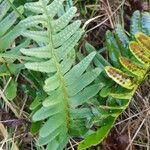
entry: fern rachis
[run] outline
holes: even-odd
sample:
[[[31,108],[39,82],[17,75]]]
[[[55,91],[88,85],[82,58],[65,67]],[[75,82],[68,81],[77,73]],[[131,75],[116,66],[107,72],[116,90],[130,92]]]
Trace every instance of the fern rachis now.
[[[143,45],[143,40],[144,40],[144,43],[148,43],[150,42],[150,38],[144,34],[142,33],[138,33],[134,36],[136,37],[136,41],[133,41],[129,43],[129,47],[132,54],[136,60],[138,62],[132,62],[132,59],[130,62],[129,58],[124,57],[120,57],[120,62],[123,67],[123,70],[125,67],[126,71],[126,79],[129,79],[128,81],[124,81],[124,83],[123,85],[117,77],[121,75],[118,73],[122,72],[122,77],[124,73],[120,70],[114,69],[116,68],[107,67],[106,70],[107,73],[109,77],[110,77],[116,82],[120,85],[124,87],[125,88],[130,89],[130,86],[132,87],[131,89],[136,90],[139,85],[143,82],[148,74],[150,67],[150,62],[149,55],[147,55],[147,54],[149,50],[148,44],[144,44]],[[115,75],[113,77],[112,73],[109,72],[112,70],[114,70]],[[132,82],[129,78],[131,78],[131,75],[133,79]],[[125,80],[123,79],[125,78],[121,77],[122,80]],[[128,84],[129,80],[130,80],[130,84],[129,86],[129,82]],[[141,38],[144,37],[146,37],[145,38]],[[146,41],[145,41],[144,39],[146,39]]]

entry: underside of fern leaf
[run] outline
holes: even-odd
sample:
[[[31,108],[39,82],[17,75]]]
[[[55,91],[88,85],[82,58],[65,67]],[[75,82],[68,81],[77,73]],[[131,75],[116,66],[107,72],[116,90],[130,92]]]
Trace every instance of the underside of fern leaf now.
[[[94,52],[90,54],[75,66],[74,65],[75,58],[74,49],[84,30],[80,29],[81,21],[72,21],[72,19],[75,15],[77,10],[74,6],[69,9],[60,17],[57,15],[59,11],[63,4],[64,0],[55,0],[50,3],[50,0],[39,0],[38,2],[28,3],[25,6],[26,9],[35,13],[35,15],[29,17],[21,22],[22,26],[26,28],[22,35],[31,39],[35,41],[38,47],[29,48],[20,50],[25,55],[36,58],[38,60],[35,62],[28,62],[25,64],[26,68],[44,73],[47,73],[47,78],[44,85],[43,89],[47,92],[48,96],[43,102],[43,106],[33,115],[33,121],[45,120],[45,122],[40,130],[39,135],[38,145],[47,145],[48,143],[47,150],[60,150],[65,146],[68,141],[69,137],[73,135],[78,132],[83,137],[86,132],[86,121],[87,113],[89,116],[88,120],[92,114],[90,108],[86,105],[79,108],[78,107],[85,103],[94,96],[96,95],[103,85],[99,83],[94,83],[94,81],[102,71],[98,68],[88,71],[86,71],[89,65],[95,56],[96,53]],[[76,132],[73,126],[77,122],[85,122],[83,126]]]
[[[106,71],[109,77],[111,78],[117,83],[123,87],[129,89],[135,89],[132,87],[138,87],[148,74],[148,73],[150,66],[150,62],[149,53],[150,55],[149,48],[150,38],[144,34],[142,33],[137,33],[135,36],[135,37],[137,41],[133,41],[129,43],[129,47],[132,54],[135,60],[128,60],[131,58],[120,57],[120,63],[121,63],[123,67],[122,69],[126,69],[126,73],[124,73],[120,70],[116,69],[117,68],[106,67]],[[132,74],[136,75],[134,76],[130,75]],[[130,76],[132,76],[132,80],[131,78]]]
[[[92,134],[90,135],[83,141],[79,145],[79,149],[82,150],[86,149],[92,146],[96,146],[100,142],[106,137],[113,126],[114,122],[123,111],[128,107],[135,92],[140,85],[146,80],[149,74],[150,66],[149,58],[150,54],[149,48],[150,39],[149,35],[150,31],[150,27],[149,23],[150,15],[149,13],[141,13],[137,10],[133,15],[131,23],[131,34],[130,39],[126,34],[124,30],[121,25],[117,25],[116,29],[112,32],[108,31],[106,35],[106,48],[108,51],[108,63],[103,63],[104,58],[98,53],[94,59],[94,64],[99,67],[105,68],[105,72],[100,75],[100,81],[104,83],[104,87],[100,90],[100,95],[97,99],[99,102],[99,111],[101,112],[99,116],[99,120],[101,120],[100,124],[100,128]],[[86,50],[89,52],[96,51],[90,44],[86,44]],[[97,118],[95,121],[99,122]]]

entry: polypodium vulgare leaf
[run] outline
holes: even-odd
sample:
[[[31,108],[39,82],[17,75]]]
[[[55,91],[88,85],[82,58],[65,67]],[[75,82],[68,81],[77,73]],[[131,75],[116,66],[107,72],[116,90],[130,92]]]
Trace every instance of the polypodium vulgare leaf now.
[[[150,32],[148,24],[149,26],[150,15],[136,11],[133,16],[131,20],[131,36],[128,38],[133,42],[128,42],[121,36],[126,34],[124,30],[120,30],[120,26],[117,26],[117,29],[113,32],[107,32],[106,39],[106,48],[108,51],[108,57],[109,55],[108,63],[111,65],[103,66],[106,72],[102,72],[98,81],[96,82],[103,82],[104,85],[99,94],[98,100],[99,104],[98,106],[100,114],[97,119],[93,120],[99,124],[101,129],[97,129],[92,135],[92,133],[82,141],[79,145],[78,150],[84,150],[90,147],[90,146],[94,146],[98,144],[107,136],[115,121],[118,117],[128,106],[134,94],[137,89],[147,77],[150,67],[149,58],[150,54],[149,53],[149,37],[143,34],[145,32],[148,36]],[[101,61],[94,58],[94,63],[97,67],[97,62],[101,63]],[[112,122],[110,118],[114,118]],[[121,33],[115,33],[121,31]],[[142,31],[143,33],[138,33]],[[123,41],[125,45],[122,44]],[[98,66],[101,67],[101,65]],[[114,112],[115,109],[115,114]]]
[[[107,75],[111,78],[117,83],[123,87],[129,89],[133,89],[134,85],[133,83],[134,79],[133,77],[129,76],[120,70],[113,67],[109,67],[109,66],[105,68]]]
[[[150,66],[149,49],[149,42],[150,40],[148,36],[143,33],[138,32],[135,36],[136,41],[133,41],[129,42],[129,48],[133,56],[131,58],[127,57],[119,57],[119,60],[122,66],[123,67],[118,69],[117,70],[118,66],[110,67],[109,66],[105,68],[107,75],[117,83],[123,87],[127,89],[133,89],[134,86],[138,86],[145,77],[148,71]],[[133,57],[136,58],[136,62],[135,59],[132,59]],[[138,64],[137,62],[138,60]]]
[[[25,8],[32,12],[33,12],[33,16],[30,16],[25,19],[21,21],[21,25],[26,29],[21,33],[24,37],[32,39],[35,43],[34,47],[29,48],[29,47],[20,50],[23,54],[31,58],[35,58],[35,61],[29,61],[25,63],[25,67],[28,69],[40,72],[46,75],[45,83],[42,89],[47,93],[48,97],[43,100],[41,108],[39,107],[32,117],[34,122],[42,121],[43,123],[41,128],[39,132],[39,138],[37,144],[41,146],[43,145],[47,146],[47,150],[62,150],[66,145],[70,137],[72,137],[75,135],[83,137],[89,129],[85,123],[81,123],[79,128],[74,128],[76,122],[88,122],[93,115],[88,105],[81,108],[77,106],[80,106],[86,103],[98,93],[103,86],[101,83],[95,83],[95,81],[103,70],[100,68],[92,68],[92,70],[87,70],[96,55],[96,52],[92,52],[86,57],[81,60],[78,64],[74,65],[75,59],[75,50],[74,48],[77,44],[80,38],[84,32],[84,28],[80,28],[81,24],[80,20],[73,21],[72,18],[74,18],[77,10],[76,7],[72,7],[65,11],[62,15],[58,15],[61,8],[63,7],[65,0],[39,0],[36,2],[26,3]],[[79,134],[73,134],[78,130]]]

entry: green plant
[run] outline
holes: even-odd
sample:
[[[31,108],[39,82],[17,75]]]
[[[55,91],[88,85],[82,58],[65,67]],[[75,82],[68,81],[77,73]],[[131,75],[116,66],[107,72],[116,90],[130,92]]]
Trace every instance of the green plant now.
[[[106,137],[117,118],[127,107],[137,87],[145,80],[149,70],[149,57],[149,51],[144,49],[149,49],[149,45],[142,40],[150,41],[148,37],[141,33],[136,34],[138,31],[150,34],[149,17],[149,13],[143,13],[135,12],[132,19],[131,34],[132,39],[127,37],[120,25],[118,25],[114,33],[108,32],[106,36],[106,43],[109,54],[109,61],[106,60],[99,54],[95,50],[91,45],[86,44],[86,48],[89,53],[87,57],[80,55],[79,60],[76,60],[76,48],[79,40],[84,32],[84,29],[81,28],[81,21],[72,19],[76,16],[76,8],[72,6],[72,1],[58,0],[39,0],[35,2],[27,3],[24,6],[27,11],[27,19],[22,15],[23,11],[23,6],[17,8],[12,4],[13,0],[4,0],[0,5],[0,55],[2,66],[0,66],[1,76],[5,75],[14,77],[24,68],[23,64],[19,64],[15,62],[16,59],[25,61],[25,67],[36,72],[40,72],[45,81],[44,86],[42,81],[38,89],[38,94],[32,93],[31,87],[25,90],[31,95],[36,98],[30,106],[33,118],[31,133],[39,133],[39,139],[36,141],[38,146],[47,145],[47,150],[59,150],[64,148],[71,137],[80,137],[84,139],[79,145],[78,149],[80,150],[88,148],[101,142]],[[13,80],[6,90],[5,94],[11,101],[16,95],[16,82]],[[128,46],[131,40],[138,40],[130,43],[130,49]],[[140,52],[136,53],[138,48],[141,48]],[[13,49],[11,43],[15,43]],[[140,68],[145,66],[145,70]],[[40,81],[40,76],[36,78]],[[40,89],[42,84],[44,89]],[[26,70],[23,74],[27,75]],[[133,71],[131,67],[136,68]],[[145,62],[146,58],[148,62]]]
[[[88,122],[91,126],[90,120],[91,121],[93,115],[92,110],[94,106],[87,104],[88,100],[96,95],[103,86],[101,83],[95,83],[94,80],[98,77],[102,70],[101,68],[95,68],[91,70],[88,70],[88,67],[95,56],[95,52],[91,53],[75,66],[75,52],[74,48],[84,31],[80,27],[82,21],[72,21],[72,19],[75,15],[76,11],[76,7],[72,7],[65,12],[60,18],[58,14],[64,0],[55,0],[51,3],[49,3],[49,0],[39,0],[38,2],[32,3],[26,3],[25,8],[35,13],[35,16],[30,16],[22,21],[21,20],[21,25],[27,29],[22,33],[22,35],[35,41],[37,45],[33,48],[21,49],[22,53],[30,57],[34,57],[35,61],[25,63],[25,67],[32,70],[41,72],[47,74],[44,87],[43,87],[48,96],[42,103],[42,108],[37,107],[33,116],[33,121],[35,122],[45,120],[39,132],[39,139],[37,143],[39,145],[47,145],[48,143],[47,149],[62,149],[67,143],[69,138],[73,136],[83,136],[89,131]],[[78,124],[80,127],[79,129]]]
[[[100,142],[106,137],[113,125],[115,121],[118,117],[128,106],[134,94],[137,89],[147,78],[149,74],[150,66],[150,58],[149,60],[150,51],[149,53],[150,48],[149,44],[150,40],[150,37],[145,35],[146,32],[149,36],[150,27],[149,24],[150,14],[146,12],[141,14],[138,10],[133,15],[131,23],[131,33],[130,37],[127,36],[121,25],[117,25],[117,26],[114,32],[108,31],[106,35],[106,47],[108,51],[108,63],[98,52],[94,60],[94,64],[98,67],[104,68],[106,70],[100,75],[101,81],[105,85],[100,92],[100,96],[98,99],[99,103],[99,111],[101,111],[100,119],[102,123],[100,125],[101,127],[94,133],[90,135],[83,141],[79,145],[79,149],[85,149],[93,145],[97,145]],[[97,51],[90,44],[86,43],[86,50],[89,52]]]
[[[6,50],[14,41],[15,39],[21,35],[22,29],[18,23],[17,22],[17,18],[18,18],[23,15],[21,14],[25,11],[24,10],[23,6],[21,6],[17,8],[16,8],[11,12],[8,12],[9,11],[11,7],[11,4],[13,7],[12,1],[13,3],[13,0],[9,1],[10,0],[4,0],[0,5],[0,13],[1,11],[0,16],[0,51],[2,52]],[[16,25],[13,24],[17,23],[16,24]],[[8,13],[7,15],[7,11]]]
[[[118,84],[125,89],[127,89],[127,92],[121,91],[118,93],[115,91],[114,93],[110,91],[109,95],[110,95],[115,98],[122,98],[124,99],[126,94],[127,95],[129,99],[134,94],[128,94],[131,93],[135,93],[135,92],[141,83],[143,83],[147,77],[149,73],[150,66],[149,51],[149,46],[150,38],[144,34],[139,32],[135,35],[136,41],[133,41],[129,43],[129,48],[131,53],[132,53],[131,57],[129,57],[119,56],[117,61],[120,66],[119,68],[117,65],[117,68],[111,67],[110,66],[105,68],[107,75],[112,79]]]

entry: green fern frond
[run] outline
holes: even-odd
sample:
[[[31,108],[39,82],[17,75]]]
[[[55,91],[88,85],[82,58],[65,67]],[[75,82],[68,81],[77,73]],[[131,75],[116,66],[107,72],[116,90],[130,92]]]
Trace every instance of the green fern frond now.
[[[150,40],[149,34],[150,28],[150,20],[149,22],[150,17],[149,13],[141,13],[137,10],[133,15],[131,23],[131,35],[129,38],[126,34],[122,26],[118,24],[116,28],[113,32],[108,31],[106,34],[106,48],[108,51],[108,64],[102,63],[104,58],[97,52],[96,56],[93,61],[95,65],[105,69],[105,72],[102,72],[97,82],[103,82],[104,86],[100,92],[100,96],[96,99],[100,102],[97,103],[99,110],[98,116],[93,120],[101,127],[96,131],[89,135],[79,144],[78,149],[83,150],[88,148],[92,146],[95,146],[104,140],[104,139],[108,134],[119,115],[128,107],[135,92],[140,85],[144,82],[149,74],[150,68],[150,61],[149,63],[150,54],[149,50],[150,48],[150,44],[149,46]],[[89,52],[96,51],[90,44],[86,44],[86,50]]]
[[[150,43],[147,41],[150,41],[150,37],[149,37],[144,34],[139,32],[139,33],[135,35],[137,40],[141,47],[143,47],[143,49],[144,49],[146,54],[149,56],[150,56],[149,52],[150,50]]]
[[[37,47],[30,48],[24,49],[20,49],[22,53],[27,56],[37,58],[37,61],[25,63],[25,67],[32,70],[37,71],[44,73],[47,73],[48,77],[45,81],[45,84],[43,88],[49,96],[43,101],[43,105],[33,116],[33,121],[38,121],[46,119],[46,121],[43,126],[40,130],[39,135],[38,145],[47,145],[48,143],[47,150],[58,150],[63,148],[67,143],[70,136],[73,136],[72,130],[75,130],[72,125],[74,125],[76,121],[86,120],[87,114],[93,116],[90,108],[86,107],[81,109],[77,107],[85,103],[89,100],[96,95],[103,86],[102,84],[94,83],[94,80],[98,77],[102,70],[99,68],[94,69],[90,71],[87,71],[88,66],[89,66],[96,54],[95,52],[91,53],[80,62],[74,66],[74,48],[81,37],[84,31],[80,27],[82,21],[72,21],[72,19],[75,15],[77,10],[74,6],[70,8],[59,18],[58,13],[61,8],[63,4],[64,0],[55,0],[50,3],[49,0],[39,0],[38,2],[34,2],[25,4],[25,8],[36,14],[25,19],[21,23],[22,27],[26,28],[22,35],[29,38],[33,40],[37,43]],[[80,113],[84,110],[84,114]],[[84,124],[82,128],[86,128]]]
[[[125,57],[121,57],[119,58],[120,62],[124,68],[132,74],[139,77],[143,77],[145,73],[145,69],[144,68],[133,63],[132,61]]]
[[[134,55],[139,62],[145,65],[148,65],[150,60],[149,59],[146,54],[145,51],[137,42],[133,41],[132,43],[131,41],[129,45],[131,53]]]
[[[18,24],[16,24],[17,22],[17,18],[19,18],[20,17],[18,13],[18,12],[21,14],[25,11],[24,10],[23,6],[19,6],[21,7],[17,8],[17,12],[14,10],[10,13],[7,12],[9,11],[11,6],[9,2],[8,1],[9,0],[4,0],[0,5],[0,48],[1,52],[2,52],[8,48],[21,33],[22,32],[22,28],[23,27],[19,26],[19,22]],[[13,2],[13,0],[9,1],[12,2]],[[15,24],[17,25],[14,25]]]

